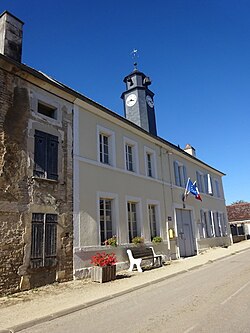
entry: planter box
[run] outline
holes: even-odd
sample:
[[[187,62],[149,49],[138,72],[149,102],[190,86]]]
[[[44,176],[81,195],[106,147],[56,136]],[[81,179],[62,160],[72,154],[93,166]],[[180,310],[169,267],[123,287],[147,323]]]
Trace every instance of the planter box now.
[[[98,266],[94,266],[91,271],[91,280],[95,282],[99,282],[101,283],[110,281],[115,280],[116,276],[116,265],[111,265],[113,266],[106,266],[102,267]]]

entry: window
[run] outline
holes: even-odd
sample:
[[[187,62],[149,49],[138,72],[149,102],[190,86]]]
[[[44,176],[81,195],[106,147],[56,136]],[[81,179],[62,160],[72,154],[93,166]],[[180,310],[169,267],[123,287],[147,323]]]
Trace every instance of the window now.
[[[232,236],[240,236],[245,235],[244,226],[244,224],[243,223],[239,224],[239,223],[237,224],[232,224],[230,225],[231,231]]]
[[[187,182],[187,176],[186,167],[182,164],[176,161],[174,161],[174,168],[175,180],[175,184],[178,186],[185,187]]]
[[[152,161],[152,155],[149,153],[146,154],[147,158],[147,174],[149,177],[153,177]]]
[[[32,216],[32,229],[31,252],[31,267],[34,268],[43,267],[47,267],[56,265],[56,260],[57,238],[57,215],[53,214],[33,213]]]
[[[134,148],[130,145],[126,144],[126,148],[125,146],[126,152],[126,169],[129,171],[136,171],[134,170],[133,157],[133,151],[131,150]]]
[[[221,227],[220,223],[219,214],[218,212],[213,212],[213,217],[215,232],[215,236],[217,237],[221,237],[222,233]]]
[[[56,119],[57,117],[56,108],[54,107],[52,107],[43,103],[39,102],[38,103],[37,112],[46,116],[50,118]]]
[[[106,164],[110,164],[109,159],[109,153],[108,136],[107,136],[104,134],[99,134],[99,139],[100,151],[99,149],[100,155],[100,162]]]
[[[129,139],[125,139],[124,142],[124,151],[125,157],[124,155],[125,161],[125,166],[126,170],[133,172],[137,172],[138,171],[138,167],[137,162],[138,164],[137,154],[138,156],[137,149],[137,143]]]
[[[109,199],[100,198],[99,202],[100,208],[100,228],[101,244],[104,244],[105,241],[113,236],[113,231],[112,212],[112,201],[113,200]]]
[[[196,172],[197,184],[199,192],[208,194],[213,195],[213,188],[212,179],[210,174],[204,174],[199,171]]]
[[[156,162],[156,156],[155,151],[147,147],[144,147],[144,151],[145,167],[145,174],[149,177],[155,178],[157,177]]]
[[[58,137],[53,135],[36,130],[35,133],[34,161],[34,176],[49,179],[58,180]]]
[[[227,228],[227,221],[225,217],[225,214],[223,213],[219,213],[218,216],[220,225],[221,225],[222,234],[223,236],[227,236],[228,233]]]
[[[198,171],[196,173],[197,184],[199,192],[204,193],[204,181],[203,174]]]
[[[206,238],[208,234],[207,231],[207,229],[206,214],[202,209],[200,212],[200,222],[198,226],[198,227],[200,238]]]
[[[156,213],[156,207],[155,205],[149,204],[148,207],[148,212],[150,228],[151,240],[155,237],[159,235],[157,235],[157,230]]]
[[[115,166],[115,137],[114,132],[110,131],[110,130],[100,126],[97,126],[97,137],[98,147],[97,149],[98,153],[97,160],[101,163],[112,166]]]
[[[212,211],[205,211],[201,210],[200,212],[201,218],[201,222],[199,226],[198,225],[199,229],[200,238],[214,237],[215,235],[215,229],[213,215]]]
[[[136,203],[132,202],[127,202],[128,221],[129,241],[131,243],[133,238],[138,236],[137,227],[137,216]]]
[[[214,237],[215,235],[215,230],[214,226],[213,215],[212,211],[208,211],[208,236],[210,237]]]

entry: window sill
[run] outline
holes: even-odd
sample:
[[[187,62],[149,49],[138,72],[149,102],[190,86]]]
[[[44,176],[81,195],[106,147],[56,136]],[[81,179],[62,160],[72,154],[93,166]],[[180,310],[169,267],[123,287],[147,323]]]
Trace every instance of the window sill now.
[[[47,266],[33,267],[31,265],[28,269],[28,270],[30,273],[34,272],[38,273],[36,272],[44,272],[55,271],[57,269],[57,265],[55,264],[56,265]]]
[[[45,178],[34,176],[30,177],[34,180],[39,181],[44,181],[54,183],[59,183],[59,180]]]

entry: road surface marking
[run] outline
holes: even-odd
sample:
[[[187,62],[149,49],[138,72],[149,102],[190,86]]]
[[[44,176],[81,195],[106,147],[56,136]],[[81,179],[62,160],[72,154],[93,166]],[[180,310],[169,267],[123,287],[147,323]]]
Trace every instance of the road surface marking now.
[[[223,305],[227,302],[233,297],[235,296],[243,290],[250,282],[250,281],[248,282],[240,288],[234,293],[221,303],[221,305]]]

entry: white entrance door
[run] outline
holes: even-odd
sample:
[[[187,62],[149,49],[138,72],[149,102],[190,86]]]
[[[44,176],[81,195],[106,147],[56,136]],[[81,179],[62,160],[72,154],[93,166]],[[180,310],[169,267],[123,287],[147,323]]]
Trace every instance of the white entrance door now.
[[[178,242],[180,254],[181,257],[187,257],[195,255],[195,242],[192,223],[191,214],[191,210],[177,209],[176,210],[177,226]]]

